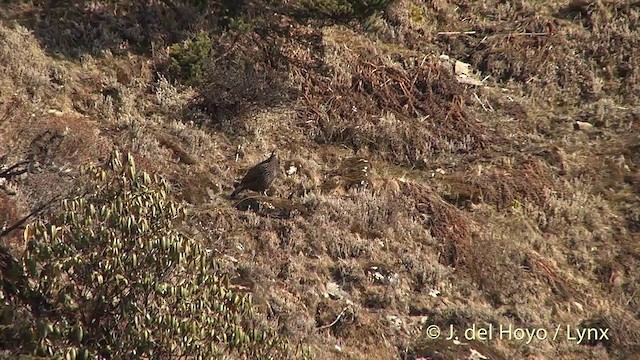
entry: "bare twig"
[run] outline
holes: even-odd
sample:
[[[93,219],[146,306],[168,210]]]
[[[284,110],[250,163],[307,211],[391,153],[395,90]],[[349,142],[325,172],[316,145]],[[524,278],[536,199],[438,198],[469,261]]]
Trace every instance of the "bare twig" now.
[[[0,178],[6,178],[8,179],[12,177],[20,175],[28,171],[28,169],[14,170],[23,165],[27,165],[33,162],[34,161],[28,160],[24,161],[22,161],[15,164],[1,171],[0,172]]]
[[[332,323],[318,327],[317,326],[316,330],[321,330],[332,327],[333,326],[338,322],[345,313],[347,309],[348,308],[344,308],[334,321]]]
[[[420,64],[420,67],[422,67],[427,59],[428,55],[425,55],[422,60]]]
[[[454,35],[469,35],[474,34],[477,32],[475,31],[467,31],[463,32],[459,31],[453,31],[451,32],[438,32],[437,35],[447,35],[445,36]]]
[[[10,233],[14,230],[20,227],[32,217],[38,215],[47,208],[53,203],[58,200],[63,196],[58,195],[44,203],[24,217],[9,227],[3,230],[0,234],[0,238],[4,237]]]
[[[473,94],[475,98],[480,104],[484,110],[485,111],[490,111],[481,100],[475,92]]]
[[[549,35],[549,33],[543,32],[523,32],[521,33],[516,33],[498,34],[495,35],[499,36],[545,36]]]
[[[550,35],[549,33],[545,32],[522,32],[520,33],[510,33],[494,34],[490,36],[545,36]],[[452,31],[448,32],[438,32],[437,35],[449,36],[458,35],[472,35],[478,33],[475,31]]]

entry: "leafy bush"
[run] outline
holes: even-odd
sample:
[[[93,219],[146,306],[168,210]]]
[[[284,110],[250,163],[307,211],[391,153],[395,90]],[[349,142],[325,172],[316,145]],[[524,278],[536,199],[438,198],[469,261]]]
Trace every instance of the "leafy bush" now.
[[[186,210],[169,199],[170,185],[164,180],[136,170],[133,158],[128,155],[124,161],[116,152],[106,170],[89,165],[85,195],[63,201],[63,212],[46,222],[40,220],[28,226],[24,233],[28,244],[23,260],[24,273],[30,280],[32,291],[39,293],[50,302],[52,310],[34,314],[31,319],[2,327],[2,339],[15,338],[7,333],[22,334],[22,348],[35,355],[60,356],[73,359],[134,357],[159,359],[186,356],[199,359],[222,358],[229,356],[245,358],[292,358],[298,353],[285,341],[261,325],[258,316],[254,313],[250,296],[239,295],[230,290],[215,260],[197,241],[186,236],[178,230]]]
[[[204,82],[207,62],[212,49],[212,40],[204,30],[192,39],[188,39],[181,43],[177,43],[172,45],[169,50],[169,72],[189,85],[198,85]]]

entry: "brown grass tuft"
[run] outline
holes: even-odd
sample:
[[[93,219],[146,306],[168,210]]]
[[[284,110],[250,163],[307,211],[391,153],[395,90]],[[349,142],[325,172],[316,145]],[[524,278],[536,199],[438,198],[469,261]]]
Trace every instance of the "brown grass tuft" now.
[[[511,170],[495,168],[490,168],[486,170],[482,170],[480,174],[476,172],[443,176],[443,182],[447,185],[444,195],[447,200],[458,206],[467,206],[471,203],[477,203],[481,201],[496,206],[499,212],[514,206],[519,206],[516,201],[520,203],[530,202],[537,206],[544,206],[547,199],[547,194],[555,187],[548,166],[539,160],[531,159],[525,160]]]
[[[392,53],[385,56],[372,54],[367,47],[359,49],[361,58],[346,64],[335,63],[333,72],[341,77],[314,77],[306,88],[304,106],[301,115],[309,119],[306,123],[311,125],[316,142],[345,144],[355,150],[366,149],[380,153],[385,159],[396,163],[424,167],[426,159],[435,153],[468,153],[482,150],[487,140],[481,126],[470,118],[466,112],[464,88],[454,78],[450,71],[441,67],[438,62],[430,57],[412,61],[395,61],[392,57],[400,55]]]
[[[459,210],[445,202],[430,189],[422,185],[408,183],[404,183],[401,188],[403,195],[409,198],[414,203],[416,216],[424,222],[424,226],[429,229],[434,239],[440,244],[441,250],[441,261],[450,266],[455,266],[465,263],[467,254],[469,253],[469,246],[473,240],[471,226],[471,220]]]
[[[470,347],[491,358],[631,358],[638,353],[634,317],[640,310],[640,248],[635,240],[640,232],[640,147],[637,140],[640,82],[635,64],[640,63],[639,9],[635,2],[605,1],[394,1],[389,8],[348,24],[304,18],[305,24],[289,10],[297,4],[260,1],[239,2],[233,11],[216,7],[197,12],[193,2],[175,0],[150,2],[78,2],[70,6],[55,3],[48,14],[29,2],[1,7],[0,49],[0,152],[10,152],[9,164],[30,156],[41,164],[10,181],[15,197],[0,196],[0,216],[14,217],[53,194],[72,190],[73,169],[89,161],[99,162],[113,145],[134,154],[137,168],[163,176],[172,183],[177,199],[186,202],[191,219],[180,226],[220,258],[234,285],[252,293],[259,309],[282,334],[310,345],[319,359],[364,358],[470,357]],[[582,322],[611,327],[615,341],[593,347],[567,342],[471,342],[467,345],[423,341],[424,326],[501,324],[550,329],[559,323],[578,325]],[[274,194],[229,201],[234,177],[276,147],[286,174],[274,184]],[[205,33],[203,51],[183,52],[180,64],[201,80],[188,86],[166,67],[184,40]],[[462,84],[440,55],[469,64],[483,84]],[[576,120],[591,125],[574,131]]]

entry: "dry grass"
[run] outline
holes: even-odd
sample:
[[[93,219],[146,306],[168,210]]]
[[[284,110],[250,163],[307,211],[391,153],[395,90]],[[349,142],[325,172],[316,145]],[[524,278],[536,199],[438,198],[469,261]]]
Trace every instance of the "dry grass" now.
[[[446,358],[468,357],[469,348],[424,339],[425,326],[500,324],[551,329],[558,324],[576,326],[584,322],[611,327],[612,342],[589,347],[568,341],[547,341],[529,344],[504,341],[473,342],[473,348],[491,358],[583,358],[604,359],[629,358],[637,353],[640,274],[638,236],[640,229],[640,143],[637,139],[640,83],[634,63],[640,63],[640,38],[634,26],[640,15],[637,2],[506,2],[418,1],[403,0],[359,23],[337,25],[259,8],[250,8],[253,28],[225,32],[216,24],[212,25],[212,52],[202,85],[187,87],[178,82],[167,72],[165,47],[190,37],[207,20],[198,16],[189,29],[178,14],[160,4],[148,10],[148,29],[135,27],[145,11],[129,4],[117,9],[100,2],[52,10],[55,15],[35,22],[36,9],[24,5],[4,9],[0,35],[0,153],[9,153],[9,164],[31,157],[41,163],[40,169],[10,181],[18,194],[6,196],[0,188],[0,226],[52,195],[73,190],[73,171],[88,161],[101,161],[113,146],[133,152],[138,168],[165,176],[174,185],[178,198],[188,204],[191,218],[184,228],[224,259],[233,283],[253,293],[258,308],[283,335],[308,343],[318,358],[335,359],[435,357],[438,351]],[[227,198],[235,178],[276,148],[285,172],[266,196],[253,196],[237,202]],[[437,58],[442,54],[470,63],[487,80],[479,87],[465,85]],[[131,44],[153,40],[155,53]],[[576,120],[592,124],[591,130],[574,130]],[[23,25],[9,24],[9,16]],[[470,34],[437,33],[475,31]]]
[[[468,153],[480,151],[487,140],[484,135],[479,124],[469,118],[465,110],[465,94],[463,86],[455,81],[451,72],[440,66],[439,62],[431,57],[399,48],[385,48],[382,44],[380,53],[377,43],[344,29],[327,29],[325,36],[328,74],[310,78],[303,97],[301,116],[307,119],[304,123],[316,142],[342,144],[356,151],[368,151],[382,155],[384,159],[396,163],[424,168],[429,158],[435,154]],[[353,44],[351,48],[341,47],[341,41],[350,36],[349,41]],[[402,56],[413,56],[407,59]]]
[[[3,231],[21,219],[18,216],[18,210],[14,200],[10,198],[10,196],[6,194],[0,194],[0,214],[2,214],[0,217],[0,231]],[[19,242],[14,239],[19,238],[18,230],[8,234],[7,235],[7,240],[3,239],[3,245],[7,245],[11,244],[15,246]],[[3,186],[1,189],[5,189]]]
[[[34,95],[40,95],[47,90],[51,85],[51,76],[55,74],[55,69],[52,65],[53,62],[49,60],[33,35],[28,29],[17,24],[13,29],[3,26],[0,31],[0,59],[3,64],[1,69],[3,76],[3,98],[7,98],[14,91],[19,89],[24,92]],[[63,77],[63,74],[58,74],[59,78]]]

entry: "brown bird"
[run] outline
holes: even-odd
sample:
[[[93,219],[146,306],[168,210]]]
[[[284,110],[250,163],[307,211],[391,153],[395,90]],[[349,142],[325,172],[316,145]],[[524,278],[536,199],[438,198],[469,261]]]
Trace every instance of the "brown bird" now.
[[[277,176],[279,171],[279,159],[273,150],[269,158],[256,165],[250,169],[248,171],[241,181],[235,185],[235,189],[231,195],[232,198],[245,189],[262,192],[269,188]]]

